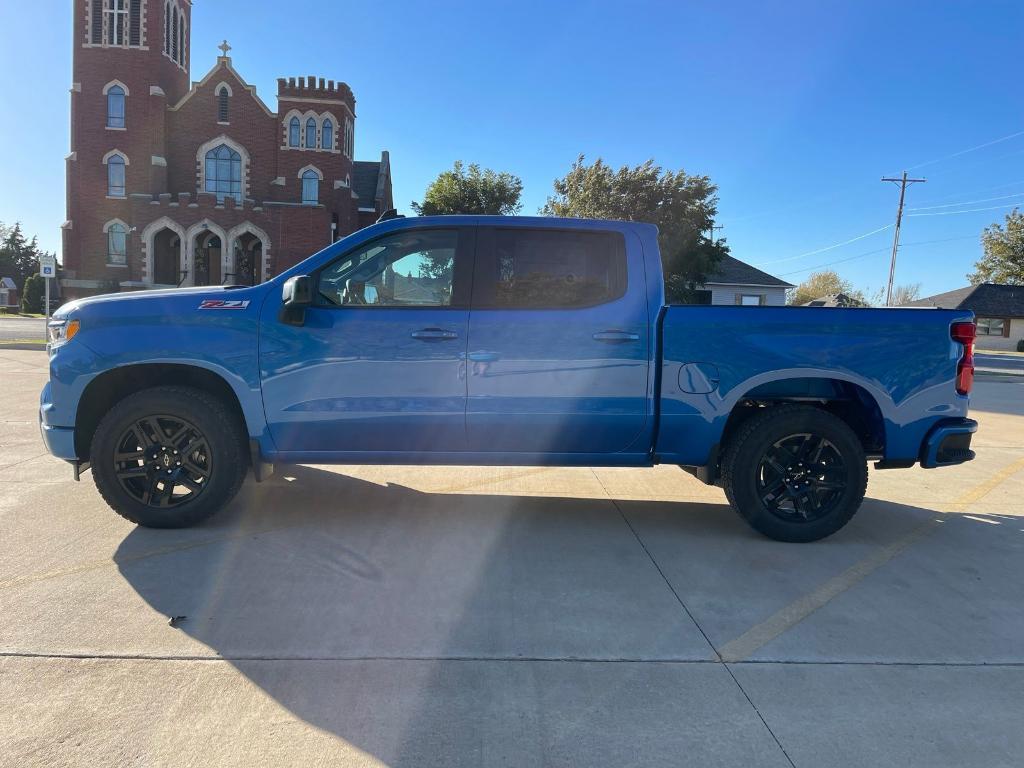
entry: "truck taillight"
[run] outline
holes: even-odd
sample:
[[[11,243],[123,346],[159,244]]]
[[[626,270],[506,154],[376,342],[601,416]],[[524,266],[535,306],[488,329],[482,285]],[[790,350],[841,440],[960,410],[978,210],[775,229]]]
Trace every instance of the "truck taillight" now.
[[[974,375],[974,368],[973,351],[976,334],[976,325],[972,322],[959,322],[951,324],[951,338],[964,345],[964,350],[957,367],[956,388],[957,392],[962,395],[967,395],[972,387]]]

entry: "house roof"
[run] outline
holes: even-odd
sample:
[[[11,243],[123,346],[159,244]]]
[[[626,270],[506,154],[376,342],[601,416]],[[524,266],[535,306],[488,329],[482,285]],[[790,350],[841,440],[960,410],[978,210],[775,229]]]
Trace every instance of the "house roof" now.
[[[863,302],[844,293],[839,293],[822,296],[804,304],[802,306],[819,307],[861,307],[866,306]]]
[[[8,277],[0,277],[0,287],[11,290],[16,289],[16,284],[12,278]]]
[[[706,284],[733,284],[767,286],[790,288],[795,286],[758,269],[729,255],[724,255],[714,272],[707,277]]]
[[[381,162],[377,161],[355,161],[352,188],[361,201],[361,207],[371,207],[376,199]]]
[[[989,283],[982,283],[910,302],[904,306],[931,307],[971,310],[978,316],[1013,317],[1024,317],[1024,285],[1008,285]]]

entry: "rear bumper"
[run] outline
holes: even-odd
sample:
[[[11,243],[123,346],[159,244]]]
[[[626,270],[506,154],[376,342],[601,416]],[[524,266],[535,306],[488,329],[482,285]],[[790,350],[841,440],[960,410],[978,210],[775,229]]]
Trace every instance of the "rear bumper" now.
[[[978,427],[977,421],[966,418],[944,420],[931,429],[923,441],[920,454],[921,467],[932,468],[960,464],[975,458],[975,454],[970,448],[972,437]]]

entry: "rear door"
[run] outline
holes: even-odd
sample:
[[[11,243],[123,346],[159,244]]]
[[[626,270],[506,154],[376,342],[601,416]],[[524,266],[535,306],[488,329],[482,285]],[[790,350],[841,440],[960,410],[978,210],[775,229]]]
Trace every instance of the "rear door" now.
[[[589,454],[625,451],[638,440],[647,422],[647,394],[650,352],[649,323],[641,253],[635,253],[634,273],[629,270],[625,237],[619,231],[554,228],[494,227],[479,230],[469,331],[468,360],[467,440],[471,451],[540,454]]]

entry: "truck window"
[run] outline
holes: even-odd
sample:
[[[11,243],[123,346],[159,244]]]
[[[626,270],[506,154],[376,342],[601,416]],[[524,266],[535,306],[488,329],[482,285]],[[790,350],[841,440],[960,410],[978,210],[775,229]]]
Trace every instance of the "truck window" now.
[[[411,230],[401,232],[379,239],[355,252],[347,254],[325,268],[320,274],[318,284],[320,303],[327,306],[387,306],[446,307],[452,304],[452,289],[458,233],[454,230]]]
[[[474,300],[474,306],[497,308],[567,308],[591,306],[615,300],[625,294],[627,281],[625,249],[622,235],[612,232],[586,232],[566,230],[494,229],[491,238],[482,238]],[[490,249],[484,244],[489,240],[492,244]]]

